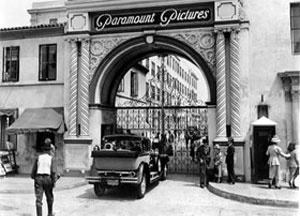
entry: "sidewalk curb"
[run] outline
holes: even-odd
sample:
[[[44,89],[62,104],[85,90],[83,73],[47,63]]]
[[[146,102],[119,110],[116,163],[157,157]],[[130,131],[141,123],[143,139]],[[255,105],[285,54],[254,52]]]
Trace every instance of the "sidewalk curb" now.
[[[277,207],[297,208],[299,208],[299,203],[295,201],[281,200],[264,199],[247,196],[242,195],[238,194],[231,193],[226,191],[223,191],[215,187],[213,187],[210,183],[207,188],[208,188],[209,191],[219,196],[229,199],[241,202],[259,205],[263,205]]]
[[[21,190],[15,189],[10,189],[2,190],[1,189],[0,194],[34,194],[34,186],[32,182],[32,188],[30,189],[25,189]],[[58,186],[54,188],[54,191],[60,191],[67,190],[75,188],[89,184],[84,180],[80,181],[82,182],[78,182],[73,184],[68,185]]]

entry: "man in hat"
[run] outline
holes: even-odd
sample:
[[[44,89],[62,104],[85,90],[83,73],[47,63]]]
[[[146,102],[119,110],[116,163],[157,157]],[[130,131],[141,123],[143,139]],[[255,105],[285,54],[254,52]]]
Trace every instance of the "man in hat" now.
[[[208,184],[207,174],[207,170],[209,166],[210,160],[210,150],[209,148],[207,139],[203,139],[202,143],[204,143],[198,147],[196,153],[197,158],[199,162],[200,180],[200,187],[203,188]]]
[[[43,193],[45,192],[47,202],[48,210],[48,216],[53,216],[53,201],[54,203],[53,189],[57,180],[57,168],[52,156],[50,152],[51,148],[51,139],[47,138],[44,142],[43,145],[37,148],[38,155],[36,160],[33,166],[31,174],[31,178],[34,179],[34,185],[36,200],[36,210],[37,216],[42,216],[42,205]]]
[[[280,178],[280,161],[279,156],[281,156],[287,158],[291,155],[287,154],[286,155],[278,145],[279,142],[280,144],[280,140],[278,136],[276,135],[274,135],[270,141],[271,145],[269,145],[266,153],[269,157],[268,163],[269,165],[269,182],[268,187],[271,188],[273,180],[274,178],[275,180],[275,188],[277,189],[281,189],[280,182],[279,184]]]
[[[235,155],[234,141],[232,137],[229,137],[228,140],[228,145],[226,153],[226,157],[225,161],[227,165],[227,171],[228,177],[227,182],[230,184],[235,184],[235,180],[234,163],[234,153]]]

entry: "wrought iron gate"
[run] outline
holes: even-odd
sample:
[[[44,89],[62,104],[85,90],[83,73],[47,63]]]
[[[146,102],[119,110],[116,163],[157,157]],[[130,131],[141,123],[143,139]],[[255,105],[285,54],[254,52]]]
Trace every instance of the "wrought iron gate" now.
[[[164,131],[166,135],[173,136],[173,141],[169,143],[173,146],[174,154],[170,159],[169,166],[169,171],[175,173],[182,173],[193,174],[198,173],[198,164],[192,160],[191,152],[192,140],[186,137],[186,133],[192,132],[198,136],[196,137],[203,137],[208,136],[207,106],[179,106],[177,107],[173,106],[171,107],[164,107],[163,109],[160,107],[117,107],[117,129],[120,131],[126,131],[130,130],[131,133],[147,136],[151,139],[154,138],[155,134],[158,132]]]

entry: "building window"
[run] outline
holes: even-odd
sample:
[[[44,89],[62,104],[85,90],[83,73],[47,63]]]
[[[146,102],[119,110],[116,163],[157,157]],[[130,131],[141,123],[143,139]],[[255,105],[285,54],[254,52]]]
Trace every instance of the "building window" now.
[[[151,62],[151,74],[154,78],[155,74],[155,63],[153,62]]]
[[[118,92],[124,92],[124,78],[123,78],[120,83],[118,87]]]
[[[56,44],[53,44],[49,45],[40,45],[39,56],[39,80],[42,81],[52,80],[56,80],[57,66],[57,46]]]
[[[10,47],[5,47],[3,50],[3,62],[4,62],[3,66],[3,70],[2,81],[5,82],[15,82],[19,81],[19,47],[17,46],[12,46]]]
[[[58,19],[57,18],[53,18],[49,20],[49,24],[57,24],[58,23]]]
[[[148,101],[150,98],[150,85],[147,81],[146,83],[146,100]]]
[[[161,80],[161,73],[160,68],[161,67],[157,66],[157,79],[160,80]]]
[[[151,99],[154,100],[155,100],[155,86],[151,85]]]
[[[149,69],[149,59],[147,57],[146,62],[146,68]]]
[[[137,73],[132,71],[131,74],[131,97],[137,97],[138,95],[138,78]]]
[[[292,3],[291,5],[291,9],[290,13],[291,17],[291,38],[292,54],[300,54],[300,3]]]
[[[161,96],[161,92],[159,88],[157,88],[157,101],[160,101],[161,97],[159,96]]]

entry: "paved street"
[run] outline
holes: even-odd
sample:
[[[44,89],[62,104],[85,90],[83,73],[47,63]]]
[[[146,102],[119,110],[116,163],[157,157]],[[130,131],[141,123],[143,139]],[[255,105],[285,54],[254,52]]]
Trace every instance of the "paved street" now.
[[[96,197],[90,184],[71,189],[59,191],[55,191],[55,209],[56,215],[66,216],[115,215],[138,215],[149,215],[153,216],[180,215],[186,216],[191,215],[225,216],[229,215],[246,216],[260,215],[262,216],[271,215],[296,216],[300,212],[296,209],[280,208],[248,204],[230,200],[215,195],[211,193],[206,189],[200,189],[198,182],[198,178],[194,176],[170,175],[168,180],[151,186],[144,198],[140,200],[135,199],[134,195],[129,190],[121,189],[110,190],[101,198]],[[35,216],[34,194],[0,194],[0,216]],[[46,215],[46,205],[44,200],[44,215]]]

